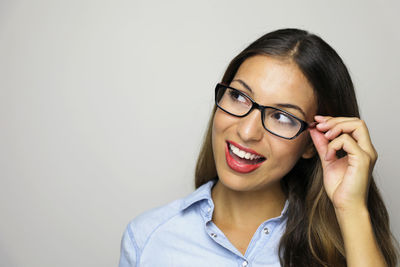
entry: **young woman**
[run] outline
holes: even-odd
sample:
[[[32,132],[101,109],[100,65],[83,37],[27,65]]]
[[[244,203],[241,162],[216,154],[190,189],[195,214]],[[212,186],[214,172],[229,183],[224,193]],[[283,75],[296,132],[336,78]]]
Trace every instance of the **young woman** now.
[[[249,46],[231,61],[221,81],[215,88],[215,104],[197,164],[195,179],[196,191],[186,197],[138,216],[127,227],[122,240],[120,267],[135,266],[308,266],[397,266],[397,250],[390,231],[388,214],[372,177],[372,172],[377,156],[364,122],[360,119],[353,85],[346,67],[335,51],[319,37],[302,30],[294,29],[282,29],[264,35]]]

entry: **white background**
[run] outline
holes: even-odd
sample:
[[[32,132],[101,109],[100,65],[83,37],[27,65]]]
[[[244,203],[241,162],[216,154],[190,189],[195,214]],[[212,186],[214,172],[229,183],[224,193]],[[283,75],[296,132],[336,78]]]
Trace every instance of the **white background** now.
[[[0,0],[0,266],[15,267],[38,266],[116,266],[119,258],[120,238],[127,223],[141,212],[193,192],[194,168],[201,141],[213,104],[213,90],[231,59],[250,43],[263,34],[279,28],[294,27],[305,29],[319,35],[335,49],[347,64],[355,84],[362,115],[369,127],[373,142],[379,153],[375,174],[391,215],[392,227],[398,238],[400,233],[399,195],[400,167],[398,154],[400,149],[399,98],[400,20],[398,15],[399,1],[227,1],[108,1]]]

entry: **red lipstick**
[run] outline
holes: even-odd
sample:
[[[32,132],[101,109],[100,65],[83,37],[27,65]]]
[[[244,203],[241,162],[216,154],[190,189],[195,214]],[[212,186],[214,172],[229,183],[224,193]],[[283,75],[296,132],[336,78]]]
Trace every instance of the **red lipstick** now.
[[[233,145],[241,150],[257,155],[261,157],[265,157],[264,156],[251,149],[247,148],[244,147],[239,144],[238,144],[233,141],[229,141],[231,140],[227,141],[229,143]]]
[[[248,173],[253,171],[259,167],[260,167],[263,162],[265,161],[265,157],[251,149],[245,148],[236,143],[232,141],[227,141],[227,143],[225,149],[226,161],[229,167],[235,171],[241,173]],[[231,154],[229,147],[229,143],[230,143],[241,150],[257,155],[263,158],[263,160],[262,161],[255,164],[253,163],[246,163],[250,161],[242,160],[238,157],[235,155]]]

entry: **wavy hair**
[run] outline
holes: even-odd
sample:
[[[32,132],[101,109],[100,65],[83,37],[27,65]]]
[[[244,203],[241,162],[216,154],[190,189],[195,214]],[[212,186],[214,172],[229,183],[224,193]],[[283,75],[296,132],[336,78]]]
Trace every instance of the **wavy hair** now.
[[[280,241],[279,250],[281,265],[286,267],[297,266],[346,266],[346,258],[343,241],[333,206],[324,189],[323,182],[322,166],[318,154],[309,159],[299,159],[294,168],[281,179],[282,187],[289,201],[288,214],[286,229]],[[229,85],[241,64],[248,58],[255,55],[267,55],[278,59],[295,63],[299,68],[312,86],[317,98],[317,114],[331,116],[360,117],[357,101],[352,80],[344,63],[335,50],[317,35],[298,29],[281,29],[266,34],[252,43],[234,58],[227,67],[221,82]],[[367,204],[370,215],[374,233],[388,266],[395,267],[397,263],[398,253],[398,245],[390,230],[388,213],[373,178],[372,177],[368,195]],[[195,173],[195,187],[197,188],[212,179],[218,177],[213,156],[211,137],[213,118],[216,109],[215,105],[208,126],[198,158]],[[339,151],[338,156],[344,156],[344,151]]]

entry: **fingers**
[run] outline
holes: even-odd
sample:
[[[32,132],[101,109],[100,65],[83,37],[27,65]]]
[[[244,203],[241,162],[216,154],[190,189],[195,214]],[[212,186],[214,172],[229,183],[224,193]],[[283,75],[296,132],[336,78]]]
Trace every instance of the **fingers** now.
[[[366,154],[366,152],[360,148],[360,147],[354,139],[348,134],[343,134],[331,141],[328,145],[325,157],[325,160],[328,161],[336,160],[337,158],[335,153],[341,149],[342,149],[349,154],[351,158],[352,155],[359,156],[365,154]]]
[[[328,149],[329,140],[325,137],[323,133],[319,131],[315,128],[311,129],[310,130],[310,135],[313,141],[315,147],[323,164],[324,164],[324,160]]]
[[[362,149],[360,147],[356,141],[348,134],[343,134],[331,141],[326,138],[323,133],[322,133],[316,129],[311,129],[310,134],[320,158],[323,166],[324,167],[337,160],[336,152],[342,149],[347,153],[348,157],[348,165],[355,167],[366,166],[369,171],[373,168],[374,163],[367,153]]]
[[[329,140],[334,140],[344,134],[346,134],[353,138],[360,148],[368,154],[373,162],[375,162],[377,158],[377,153],[371,142],[370,136],[365,122],[356,117],[339,117],[319,116],[315,116],[315,120],[319,123],[315,126],[319,131],[324,132],[324,136]],[[334,153],[331,150],[330,153]],[[330,154],[329,159],[332,155]]]
[[[369,134],[365,124],[363,121],[357,118],[348,118],[338,117],[334,118],[330,117],[326,117],[326,119],[320,121],[317,125],[318,129],[323,131],[327,131],[325,134],[327,138],[331,140],[337,137],[341,132],[351,133],[356,140],[359,141],[359,139],[364,137],[369,138]],[[364,133],[360,133],[361,130]]]

